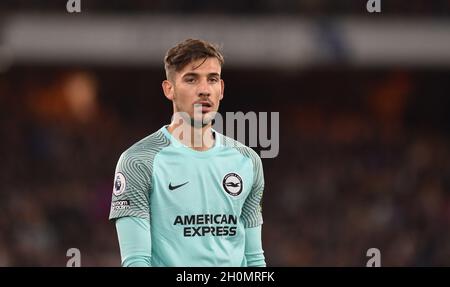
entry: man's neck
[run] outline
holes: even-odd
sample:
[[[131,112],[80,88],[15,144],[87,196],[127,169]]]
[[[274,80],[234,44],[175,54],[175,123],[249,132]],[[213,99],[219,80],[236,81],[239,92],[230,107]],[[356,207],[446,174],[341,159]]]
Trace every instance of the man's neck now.
[[[203,127],[194,127],[190,125],[185,122],[179,123],[172,122],[167,128],[167,129],[171,135],[183,144],[197,151],[206,151],[214,146],[215,141],[212,130],[211,123]]]

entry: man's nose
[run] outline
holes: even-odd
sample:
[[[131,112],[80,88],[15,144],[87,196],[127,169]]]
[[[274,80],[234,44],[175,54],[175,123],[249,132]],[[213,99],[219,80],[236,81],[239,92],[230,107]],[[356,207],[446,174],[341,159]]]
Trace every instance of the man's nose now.
[[[199,97],[209,97],[211,92],[210,91],[210,87],[207,81],[208,80],[203,80],[205,81],[201,81],[199,84],[197,93]]]

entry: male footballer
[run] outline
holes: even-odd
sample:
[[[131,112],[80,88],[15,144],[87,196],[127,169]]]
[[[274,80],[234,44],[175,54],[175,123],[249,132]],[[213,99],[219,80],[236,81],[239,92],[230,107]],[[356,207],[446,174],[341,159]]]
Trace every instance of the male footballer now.
[[[131,267],[170,266],[222,266],[266,266],[261,237],[262,216],[261,203],[264,186],[264,179],[261,159],[252,149],[212,129],[212,122],[224,93],[224,82],[221,78],[221,71],[224,60],[217,46],[202,40],[188,39],[168,50],[165,59],[166,79],[161,83],[164,94],[173,104],[173,114],[171,124],[163,126],[157,131],[134,144],[121,155],[116,166],[111,207],[109,218],[115,222],[120,249],[122,266]]]

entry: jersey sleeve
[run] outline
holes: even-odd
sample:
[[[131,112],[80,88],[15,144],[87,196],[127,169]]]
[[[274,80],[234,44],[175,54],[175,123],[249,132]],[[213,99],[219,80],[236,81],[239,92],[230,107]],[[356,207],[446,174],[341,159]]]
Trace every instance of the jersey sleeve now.
[[[151,168],[144,163],[139,157],[129,152],[124,152],[119,159],[116,167],[114,179],[113,190],[109,220],[128,216],[132,216],[150,220],[149,201],[149,197],[151,177]]]
[[[245,256],[248,267],[266,267],[264,252],[262,246],[262,239],[261,237],[262,229],[261,225],[253,228],[245,228]]]
[[[125,267],[151,267],[151,238],[150,225],[149,221],[141,218],[129,217],[124,217],[115,221],[120,250],[122,266]]]
[[[263,221],[262,212],[262,200],[264,188],[264,178],[262,162],[259,156],[252,149],[250,153],[253,165],[253,176],[254,174],[253,182],[250,193],[246,199],[244,203],[241,217],[246,228],[250,228],[255,227],[262,225]]]

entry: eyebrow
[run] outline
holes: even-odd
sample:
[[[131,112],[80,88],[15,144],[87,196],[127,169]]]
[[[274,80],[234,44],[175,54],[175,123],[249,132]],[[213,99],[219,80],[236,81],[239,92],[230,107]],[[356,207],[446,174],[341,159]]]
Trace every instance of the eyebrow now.
[[[194,72],[189,72],[187,73],[182,76],[183,78],[186,77],[192,76],[197,77],[199,76],[199,74]],[[210,73],[206,75],[209,77],[214,76],[215,76],[220,78],[220,74],[218,73]]]

